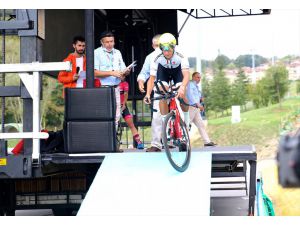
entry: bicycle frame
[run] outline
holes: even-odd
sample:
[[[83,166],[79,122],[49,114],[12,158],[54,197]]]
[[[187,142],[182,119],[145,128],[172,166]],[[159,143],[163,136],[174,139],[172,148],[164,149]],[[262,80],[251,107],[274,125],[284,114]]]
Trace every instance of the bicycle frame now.
[[[170,124],[171,131],[170,136],[174,136],[177,140],[177,138],[182,138],[182,132],[180,128],[180,113],[178,103],[179,105],[178,100],[177,102],[175,98],[176,97],[170,99],[169,111],[170,110],[175,112],[175,121],[172,127],[172,124]],[[170,123],[172,123],[171,120]],[[172,129],[173,127],[174,129],[174,130]]]
[[[171,128],[170,135],[170,136],[176,138],[174,139],[178,139],[182,138],[182,131],[180,128],[180,119],[181,117],[183,121],[184,120],[182,111],[178,100],[175,96],[173,91],[172,93],[172,86],[171,84],[170,89],[171,91],[167,91],[163,85],[164,84],[160,81],[158,81],[160,84],[164,92],[164,93],[168,93],[171,96],[169,104],[169,112],[174,111],[175,116],[175,120],[174,124],[170,124],[170,130]],[[158,93],[162,94],[156,82],[155,84],[156,88],[158,92]],[[171,120],[170,123],[172,123]]]

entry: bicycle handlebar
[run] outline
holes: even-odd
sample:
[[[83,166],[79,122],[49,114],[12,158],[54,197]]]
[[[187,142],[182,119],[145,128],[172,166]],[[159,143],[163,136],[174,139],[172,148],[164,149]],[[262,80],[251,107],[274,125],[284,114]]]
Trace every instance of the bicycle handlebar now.
[[[161,80],[159,80],[154,82],[157,91],[155,92],[161,96],[150,98],[151,102],[150,106],[154,106],[152,102],[156,100],[163,100],[161,99],[167,100],[176,97],[177,93],[177,91],[179,88],[180,87],[174,88],[173,88],[171,84],[171,91],[167,91],[164,86]],[[184,105],[187,106],[191,106],[196,108],[200,108],[195,104],[192,105],[185,102],[184,101],[182,98],[178,98],[179,102]],[[157,83],[161,83],[160,84],[163,90],[163,93],[160,89]],[[154,107],[150,107],[152,108]]]

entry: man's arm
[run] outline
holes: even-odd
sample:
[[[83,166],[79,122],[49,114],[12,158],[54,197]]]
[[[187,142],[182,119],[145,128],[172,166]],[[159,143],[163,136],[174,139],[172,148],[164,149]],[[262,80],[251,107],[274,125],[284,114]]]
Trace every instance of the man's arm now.
[[[58,75],[58,81],[63,84],[68,83],[69,83],[73,82],[73,76],[69,75],[70,73],[71,72],[61,71],[60,71]]]
[[[148,80],[150,76],[150,59],[149,54],[146,58],[142,68],[137,78],[137,81],[142,80],[140,81],[146,82],[147,78]]]
[[[94,76],[97,77],[105,77],[114,76],[120,78],[122,78],[122,72],[120,71],[102,71],[95,69],[94,70]]]
[[[76,72],[73,76],[73,71],[68,72],[64,71],[60,71],[58,75],[58,81],[63,84],[71,83],[77,81],[79,77],[77,73]],[[68,61],[69,60],[64,60],[64,62]]]
[[[147,92],[145,98],[144,96],[144,101],[146,104],[150,104],[151,103],[150,96],[152,91],[154,87],[154,82],[156,78],[156,76],[150,75],[150,77],[147,84]]]
[[[141,71],[140,72],[140,73],[137,78],[137,80],[140,92],[145,93],[144,84],[145,83],[148,78],[149,80],[150,74],[150,59],[149,54],[146,58]]]
[[[178,93],[177,97],[182,98],[184,99],[185,97],[186,87],[189,81],[189,69],[182,69],[183,78],[182,85],[180,87],[178,91]]]
[[[183,78],[182,85],[184,85],[186,87],[189,81],[189,77],[190,73],[189,74],[189,69],[182,69]]]

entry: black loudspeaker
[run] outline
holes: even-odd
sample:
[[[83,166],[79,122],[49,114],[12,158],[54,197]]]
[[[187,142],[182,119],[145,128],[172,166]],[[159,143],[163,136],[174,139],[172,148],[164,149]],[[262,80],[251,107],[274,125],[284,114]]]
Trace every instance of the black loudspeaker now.
[[[65,88],[65,121],[81,121],[85,120],[90,121],[114,121],[115,119],[116,110],[115,95],[115,91],[113,87],[103,87],[99,88]]]
[[[64,123],[65,149],[66,153],[74,154],[75,153],[90,153],[111,152],[115,152],[117,151],[115,123],[114,121],[95,121],[91,122],[85,121],[70,121]]]

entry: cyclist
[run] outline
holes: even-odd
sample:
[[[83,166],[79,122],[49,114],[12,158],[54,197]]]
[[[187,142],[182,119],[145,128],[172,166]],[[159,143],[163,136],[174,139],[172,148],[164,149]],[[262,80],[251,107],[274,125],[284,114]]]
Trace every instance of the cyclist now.
[[[144,149],[144,145],[141,140],[138,132],[135,126],[134,125],[132,118],[132,116],[128,108],[126,103],[127,103],[128,96],[129,86],[128,82],[123,79],[119,85],[120,91],[121,106],[121,110],[122,116],[125,121],[130,129],[132,133],[133,137],[137,144],[137,149]]]
[[[178,95],[176,97],[184,99],[185,102],[188,102],[186,98],[186,87],[189,81],[189,65],[188,60],[180,51],[176,45],[176,39],[171,33],[165,33],[159,37],[159,46],[162,52],[158,53],[156,57],[152,61],[150,67],[150,77],[147,86],[147,92],[144,98],[144,102],[147,104],[151,104],[150,95],[153,89],[155,80],[161,80],[166,90],[170,89],[169,88],[169,82],[173,80],[175,87],[179,87],[178,91]],[[168,112],[168,105],[166,100],[160,100],[159,105],[163,122]],[[183,112],[184,116],[184,120],[187,127],[189,127],[189,117],[188,106],[181,104],[181,108]],[[163,89],[160,87],[161,91]]]

